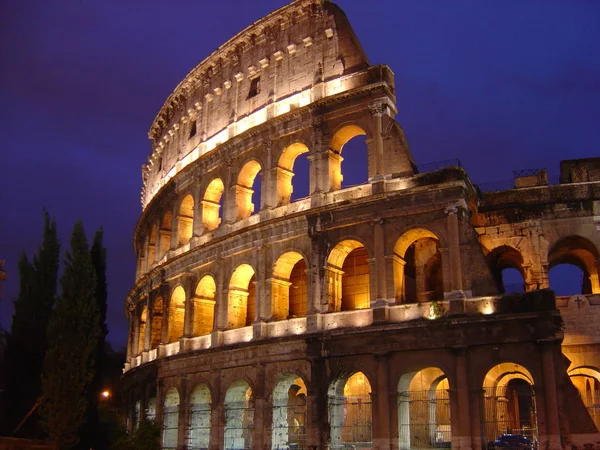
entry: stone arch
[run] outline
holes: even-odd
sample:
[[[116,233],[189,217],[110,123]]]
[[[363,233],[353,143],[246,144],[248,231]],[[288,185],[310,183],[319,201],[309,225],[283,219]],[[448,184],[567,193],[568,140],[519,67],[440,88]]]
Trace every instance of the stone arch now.
[[[550,270],[554,267],[561,264],[570,264],[575,266],[582,270],[583,274],[583,281],[582,292],[577,293],[590,294],[600,294],[600,286],[597,262],[599,258],[598,250],[592,242],[582,236],[574,235],[570,235],[561,238],[554,243],[551,248],[548,255],[548,269]]]
[[[520,364],[509,362],[503,362],[491,368],[487,373],[483,381],[482,416],[482,430],[486,442],[492,441],[498,436],[504,433],[523,434],[533,442],[537,439],[537,418],[534,388],[534,378],[529,370]]]
[[[172,291],[169,306],[168,331],[168,342],[170,343],[178,341],[183,336],[184,332],[185,312],[186,294],[184,289],[180,284]]]
[[[193,229],[194,207],[195,203],[192,194],[187,194],[182,200],[180,204],[178,218],[177,216],[178,231],[178,245],[183,245],[188,244],[193,234]]]
[[[197,384],[190,395],[189,406],[188,441],[189,448],[195,448],[206,449],[210,448],[211,414],[211,392],[207,384],[201,382]]]
[[[250,324],[256,320],[256,299],[254,283],[255,277],[255,270],[248,264],[240,264],[234,271],[230,279],[228,297],[228,328],[231,329],[244,327]]]
[[[299,156],[309,152],[309,148],[304,143],[298,142],[294,142],[286,147],[281,154],[276,169],[276,183],[277,197],[276,202],[277,206],[284,205],[290,203],[293,191],[294,164]]]
[[[372,439],[371,429],[372,425],[371,391],[371,383],[362,371],[340,376],[331,383],[328,390],[328,416],[330,427],[330,447],[335,448],[346,448],[355,443],[371,443]]]
[[[589,366],[580,366],[567,371],[571,381],[578,391],[583,402],[588,412],[596,427],[600,430],[600,371],[598,368]]]
[[[158,247],[158,259],[160,260],[166,253],[170,249],[171,243],[172,219],[172,213],[168,210],[163,216],[161,223],[159,232]]]
[[[163,300],[161,296],[157,296],[154,301],[152,312],[151,335],[151,348],[153,349],[158,347],[162,340],[162,328],[164,308],[163,304]]]
[[[163,418],[162,449],[175,450],[178,448],[179,409],[180,403],[180,397],[178,391],[174,386],[167,391],[164,401]]]
[[[252,438],[254,414],[254,402],[253,393],[251,388],[247,381],[243,380],[239,380],[231,384],[226,393],[224,402],[225,412],[224,448],[230,450],[252,448]]]
[[[289,317],[302,317],[306,316],[308,305],[308,294],[305,271],[307,266],[305,259],[300,253],[293,251],[288,251],[280,256],[273,266],[273,272],[271,280],[272,314],[272,320],[283,320]]]
[[[210,231],[215,229],[221,224],[221,202],[224,189],[224,182],[219,178],[214,178],[207,187],[202,202],[202,222],[206,230]]]
[[[147,264],[148,269],[153,265],[156,259],[156,241],[157,229],[156,225],[152,225],[148,238]]]
[[[273,450],[284,448],[305,448],[306,442],[306,421],[307,389],[303,379],[296,374],[281,374],[273,392],[272,445]]]
[[[442,257],[440,249],[440,239],[437,234],[426,228],[413,228],[401,235],[394,245],[393,266],[395,295],[397,303],[410,303],[443,299],[444,289],[442,263]]]
[[[239,172],[235,188],[236,210],[236,217],[238,220],[246,218],[256,212],[255,206],[252,202],[252,197],[257,176],[262,169],[261,165],[257,160],[251,159],[244,164]]]
[[[398,384],[398,405],[399,445],[400,449],[449,447],[452,441],[451,426],[451,417],[449,393],[449,380],[445,373],[438,367],[428,367],[423,369],[403,374],[400,378]]]
[[[370,307],[370,288],[368,259],[369,255],[367,248],[363,243],[355,239],[347,239],[338,243],[331,251],[327,260],[327,293],[330,310],[334,312],[347,310],[364,309]]]
[[[345,124],[338,128],[334,133],[330,141],[329,146],[332,153],[329,160],[329,169],[331,180],[331,189],[336,190],[341,188],[343,179],[342,168],[342,164],[343,158],[340,156],[344,146],[352,139],[357,136],[366,135],[368,134],[362,127],[355,124]]]
[[[146,326],[148,318],[148,310],[145,304],[142,308],[140,315],[138,331],[138,353],[142,353],[144,350],[144,346],[146,330]]]
[[[216,301],[216,283],[214,279],[211,275],[204,275],[198,283],[195,289],[193,300],[193,319],[192,332],[193,336],[200,336],[209,334],[212,332],[214,324],[214,316]]]
[[[494,248],[487,254],[486,258],[499,292],[503,293],[506,292],[507,287],[503,275],[503,271],[506,269],[516,269],[521,275],[525,283],[525,274],[523,254],[517,249],[509,245],[501,245]]]

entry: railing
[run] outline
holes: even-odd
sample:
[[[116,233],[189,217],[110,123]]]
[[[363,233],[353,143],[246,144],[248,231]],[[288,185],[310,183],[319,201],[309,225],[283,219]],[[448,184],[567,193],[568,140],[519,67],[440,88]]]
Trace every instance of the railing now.
[[[544,168],[536,168],[532,169],[529,169],[513,170],[513,174],[514,178],[524,177],[531,176],[537,176],[541,174],[541,173],[547,169]]]
[[[478,190],[482,193],[491,192],[496,192],[514,189],[515,185],[514,180],[503,180],[501,181],[496,181],[477,184],[475,185]]]
[[[432,172],[443,168],[450,167],[456,167],[463,168],[462,164],[459,159],[450,159],[446,160],[421,164],[417,166],[418,173],[423,173]]]

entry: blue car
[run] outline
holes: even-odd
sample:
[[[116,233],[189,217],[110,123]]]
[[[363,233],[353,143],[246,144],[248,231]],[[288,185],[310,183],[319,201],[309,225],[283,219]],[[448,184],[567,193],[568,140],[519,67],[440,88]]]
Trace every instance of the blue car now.
[[[493,448],[499,450],[534,450],[534,446],[530,439],[522,435],[516,434],[504,434],[499,436],[493,444]]]

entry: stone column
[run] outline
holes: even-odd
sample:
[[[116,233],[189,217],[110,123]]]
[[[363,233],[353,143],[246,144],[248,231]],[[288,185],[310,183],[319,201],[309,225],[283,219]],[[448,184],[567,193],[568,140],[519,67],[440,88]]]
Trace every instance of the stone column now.
[[[193,220],[193,231],[192,238],[201,236],[204,232],[203,213],[203,206],[204,202],[202,198],[202,193],[200,190],[200,184],[199,180],[195,180],[193,190],[194,203]]]
[[[385,244],[384,219],[378,219],[373,222],[374,255],[375,263],[376,286],[375,297],[376,300],[387,300],[387,288],[386,284],[387,280],[385,249]]]
[[[151,350],[152,328],[154,311],[154,305],[157,292],[156,290],[151,290],[148,294],[147,302],[148,304],[148,310],[146,326],[146,331],[144,341],[144,350],[146,351]]]
[[[131,317],[130,324],[131,324],[132,332],[131,331],[132,338],[130,346],[131,348],[130,357],[136,356],[140,353],[139,346],[139,332],[140,328],[139,324],[140,320],[140,316],[138,313],[138,308],[136,307],[130,317]]]
[[[387,268],[387,272],[388,284],[387,288],[388,294],[388,298],[393,298],[394,302],[391,303],[401,304],[405,299],[404,289],[405,279],[405,272],[406,261],[398,255],[394,254],[385,257],[388,263],[386,264]],[[390,269],[390,263],[392,267]]]
[[[179,212],[180,208],[179,199],[173,197],[174,204],[172,205],[171,230],[170,243],[170,247],[167,251],[176,249],[179,245],[179,237],[178,239],[179,231]]]
[[[462,270],[460,254],[460,234],[458,216],[459,204],[450,204],[445,210],[447,217],[448,241],[448,247],[450,263],[450,271],[451,291],[462,291]]]
[[[256,367],[256,383],[255,390],[252,394],[254,398],[254,427],[252,439],[252,448],[261,449],[266,445],[266,440],[264,439],[264,435],[267,429],[265,428],[266,422],[265,418],[267,411],[271,411],[271,408],[266,408],[267,404],[265,392],[265,370],[264,365],[261,364]]]
[[[188,448],[187,443],[187,431],[189,420],[189,405],[188,384],[188,380],[184,377],[180,378],[179,391],[179,401],[178,434],[178,449],[184,450]]]
[[[555,358],[554,359],[555,349],[559,345],[553,342],[546,342],[541,344],[543,380],[544,385],[543,390],[545,408],[546,430],[546,436],[540,436],[540,447],[549,450],[562,450],[560,435],[558,397],[556,381]],[[541,440],[545,437],[545,441]]]
[[[390,401],[389,370],[389,354],[377,355],[377,385],[376,392],[373,396],[374,403],[373,407],[372,428],[372,443],[374,449],[389,449],[391,444],[390,415]]]
[[[456,385],[451,388],[450,395],[456,399],[450,405],[456,405],[456,409],[451,411],[452,433],[452,449],[472,449],[470,415],[469,380],[467,362],[467,348],[455,348],[456,378]]]
[[[326,449],[329,436],[329,426],[327,413],[328,391],[328,381],[327,370],[324,358],[316,357],[310,357],[311,370],[310,381],[307,385],[308,390],[307,395],[307,412],[306,435],[307,448],[311,450]]]
[[[381,103],[375,103],[368,106],[372,115],[375,129],[373,138],[375,143],[375,172],[373,178],[375,179],[382,178],[384,173],[383,160],[383,148],[382,125],[382,116],[385,109],[385,105]]]
[[[342,276],[344,272],[341,270],[332,266],[328,265],[325,269],[326,297],[328,308],[327,312],[336,312],[341,311],[342,289]]]
[[[162,298],[163,302],[163,310],[162,325],[161,344],[168,344],[169,333],[170,305],[171,301],[170,294],[170,287],[165,281],[160,287],[160,294]]]

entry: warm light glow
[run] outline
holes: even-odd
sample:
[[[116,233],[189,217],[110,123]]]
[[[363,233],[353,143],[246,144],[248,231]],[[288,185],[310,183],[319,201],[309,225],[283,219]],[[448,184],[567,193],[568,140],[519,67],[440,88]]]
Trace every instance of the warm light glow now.
[[[242,264],[236,268],[232,276],[229,284],[228,303],[228,328],[231,329],[245,327],[248,319],[248,313],[250,290],[250,284],[252,279],[255,274],[254,270],[249,264]]]
[[[105,390],[101,392],[101,394],[102,398],[106,399],[110,398],[111,394],[112,393],[108,390]]]
[[[489,302],[484,304],[481,310],[483,314],[487,315],[492,314],[495,312],[494,305],[491,303]]]
[[[216,229],[221,222],[220,213],[221,207],[220,203],[224,189],[224,184],[220,178],[216,178],[208,185],[202,203],[202,221],[206,229],[210,231]]]

